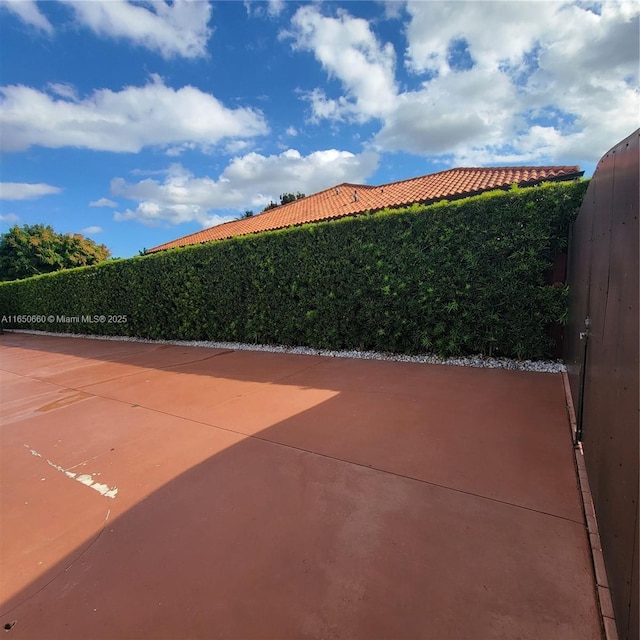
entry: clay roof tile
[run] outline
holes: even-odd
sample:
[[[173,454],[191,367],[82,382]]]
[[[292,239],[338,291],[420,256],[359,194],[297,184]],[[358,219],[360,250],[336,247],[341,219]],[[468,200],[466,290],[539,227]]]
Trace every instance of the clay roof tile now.
[[[539,167],[511,167],[459,168],[377,186],[343,183],[320,192],[247,218],[226,222],[163,244],[148,250],[153,252],[293,226],[312,222],[316,222],[388,208],[395,208],[419,202],[424,203],[476,194],[483,191],[509,187],[514,183],[521,185],[552,179],[567,179],[581,175],[580,167],[576,166],[543,166]]]

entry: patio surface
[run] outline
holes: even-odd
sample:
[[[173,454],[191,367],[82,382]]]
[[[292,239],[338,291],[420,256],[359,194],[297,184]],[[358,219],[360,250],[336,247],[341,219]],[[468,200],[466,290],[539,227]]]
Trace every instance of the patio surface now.
[[[5,637],[43,640],[332,639],[470,639],[600,640],[601,633],[591,560],[577,480],[561,375],[214,349],[6,333],[0,337],[0,500],[0,625],[14,625]]]

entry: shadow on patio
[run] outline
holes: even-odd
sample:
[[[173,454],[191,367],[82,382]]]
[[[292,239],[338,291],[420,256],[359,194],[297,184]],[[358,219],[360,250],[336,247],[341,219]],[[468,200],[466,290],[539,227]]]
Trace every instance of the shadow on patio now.
[[[0,339],[3,395],[2,496],[3,625],[15,621],[10,638],[261,638],[470,638],[593,639],[601,637],[592,569],[575,471],[561,375],[245,352],[215,353],[185,362],[181,348],[101,342],[7,334]],[[111,500],[63,473],[74,468],[119,489]]]

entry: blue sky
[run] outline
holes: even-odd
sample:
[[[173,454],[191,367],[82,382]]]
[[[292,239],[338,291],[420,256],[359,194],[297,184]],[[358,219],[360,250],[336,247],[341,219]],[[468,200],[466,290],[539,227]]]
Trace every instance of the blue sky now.
[[[365,2],[168,2],[0,0],[0,232],[16,224],[47,223],[60,232],[82,233],[111,249],[119,258],[236,217],[248,209],[258,212],[283,192],[313,193],[341,182],[379,184],[460,166],[579,164],[589,176],[603,153],[638,127],[639,10],[637,2]]]

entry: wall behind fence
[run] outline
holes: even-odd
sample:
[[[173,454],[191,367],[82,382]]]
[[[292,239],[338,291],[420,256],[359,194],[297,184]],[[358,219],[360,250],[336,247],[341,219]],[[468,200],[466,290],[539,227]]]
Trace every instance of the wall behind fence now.
[[[639,228],[638,220],[640,129],[609,151],[599,162],[571,234],[568,279],[570,287],[569,322],[565,336],[566,356],[573,397],[582,431],[585,460],[594,501],[620,638],[624,640],[637,640],[639,631],[638,549],[639,383]],[[578,335],[586,329],[584,319],[590,317],[587,341]]]

